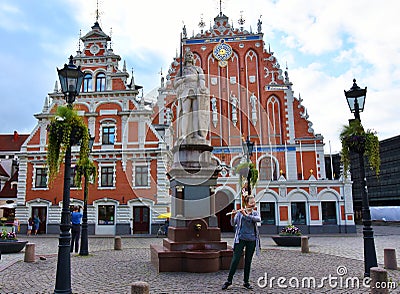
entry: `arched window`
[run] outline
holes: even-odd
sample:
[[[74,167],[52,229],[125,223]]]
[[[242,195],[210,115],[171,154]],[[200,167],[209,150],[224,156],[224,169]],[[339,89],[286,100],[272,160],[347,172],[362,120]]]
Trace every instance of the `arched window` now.
[[[267,105],[267,112],[269,120],[268,123],[268,133],[269,139],[271,144],[281,144],[281,128],[280,105],[279,101],[276,97],[272,97],[268,100]]]
[[[104,73],[99,73],[96,78],[96,91],[100,92],[101,91],[105,91],[106,87],[106,77]]]
[[[82,92],[88,92],[92,91],[92,75],[89,73],[87,73],[84,75],[83,86]]]
[[[242,158],[240,157],[239,157],[235,159],[232,163],[231,175],[236,175],[236,168],[241,162]]]
[[[276,164],[273,158],[269,157],[262,158],[259,164],[259,179],[262,180],[277,180],[277,169]]]

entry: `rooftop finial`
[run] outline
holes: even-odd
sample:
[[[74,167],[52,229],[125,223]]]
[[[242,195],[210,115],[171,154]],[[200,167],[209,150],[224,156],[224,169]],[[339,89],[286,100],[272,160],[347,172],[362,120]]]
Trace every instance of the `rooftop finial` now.
[[[201,19],[198,25],[200,27],[201,31],[201,33],[203,33],[203,29],[206,25],[203,19],[203,14],[201,14]]]
[[[240,26],[241,31],[243,31],[243,26],[245,22],[245,19],[243,17],[243,11],[240,11],[240,15],[241,14],[239,21],[238,19],[238,23]]]
[[[112,49],[112,27],[110,27],[110,40],[111,38],[110,45],[110,49]]]
[[[222,16],[222,0],[220,0],[220,16]]]
[[[80,44],[81,40],[81,28],[79,32],[78,46],[78,50],[80,53],[81,50],[81,46],[80,48],[81,42]]]
[[[96,3],[96,22],[98,22],[99,18],[99,13],[100,15],[99,10],[99,0],[97,0]]]

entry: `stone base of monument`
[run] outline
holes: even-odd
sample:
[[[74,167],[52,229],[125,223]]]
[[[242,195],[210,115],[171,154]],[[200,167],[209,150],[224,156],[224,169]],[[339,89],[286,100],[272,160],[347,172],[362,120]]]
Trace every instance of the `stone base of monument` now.
[[[163,245],[151,245],[151,262],[157,268],[158,272],[194,272],[198,273],[215,272],[221,270],[228,270],[230,265],[233,254],[232,248],[225,242],[221,240],[220,229],[216,227],[208,227],[206,222],[202,219],[196,219],[190,221],[186,227],[169,227],[168,232],[168,238],[163,239]],[[243,256],[238,268],[243,268]]]
[[[163,245],[151,245],[151,262],[159,272],[194,272],[203,273],[229,269],[234,250],[221,240],[221,234],[215,213],[215,188],[217,184],[219,169],[211,159],[212,146],[195,142],[191,138],[191,144],[176,145],[172,150],[174,162],[169,173],[172,200],[171,205],[171,217],[168,230],[168,238],[163,239]],[[243,257],[238,267],[243,269]]]

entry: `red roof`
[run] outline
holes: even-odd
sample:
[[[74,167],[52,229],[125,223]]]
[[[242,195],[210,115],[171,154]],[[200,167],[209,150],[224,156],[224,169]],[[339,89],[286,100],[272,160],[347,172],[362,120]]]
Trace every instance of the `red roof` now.
[[[0,164],[0,176],[9,177],[10,176],[4,169]]]
[[[3,188],[0,192],[0,198],[16,198],[17,196],[17,187],[15,184],[12,188],[11,185],[12,182],[17,182],[18,180],[18,171],[14,173],[14,174],[10,180],[6,182]]]
[[[15,131],[14,134],[0,134],[0,152],[3,151],[20,151],[21,146],[24,142],[29,136],[30,135],[24,134],[19,134]]]

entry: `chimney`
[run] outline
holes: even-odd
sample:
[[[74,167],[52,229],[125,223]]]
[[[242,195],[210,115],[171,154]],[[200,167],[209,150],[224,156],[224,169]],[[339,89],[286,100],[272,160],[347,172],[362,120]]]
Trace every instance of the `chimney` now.
[[[13,140],[15,143],[18,139],[18,135],[19,136],[17,131],[14,131]]]

